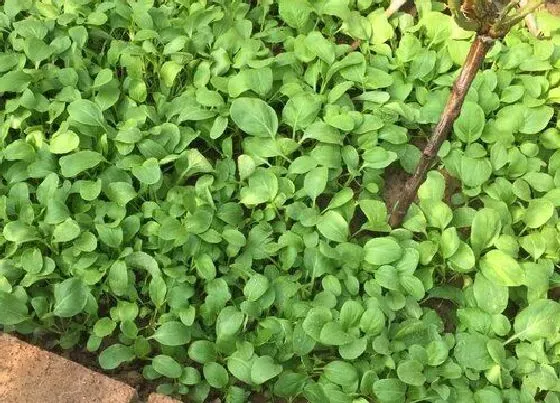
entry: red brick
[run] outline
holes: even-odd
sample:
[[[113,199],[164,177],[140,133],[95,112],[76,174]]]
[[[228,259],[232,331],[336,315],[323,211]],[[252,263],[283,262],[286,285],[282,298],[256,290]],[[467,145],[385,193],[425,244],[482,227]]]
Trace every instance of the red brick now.
[[[111,379],[52,353],[46,352],[6,334],[0,334],[0,402],[9,403],[129,403],[136,399],[136,391],[132,388],[125,384]]]
[[[147,403],[179,403],[182,401],[174,399],[167,396],[156,393],[153,393],[149,395]]]

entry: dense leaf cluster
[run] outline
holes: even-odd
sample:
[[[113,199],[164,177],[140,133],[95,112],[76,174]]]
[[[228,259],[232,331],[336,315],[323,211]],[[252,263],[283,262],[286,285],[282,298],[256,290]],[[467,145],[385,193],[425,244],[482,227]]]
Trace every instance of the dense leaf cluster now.
[[[560,138],[554,106],[560,101],[560,23],[547,16],[540,25],[552,36],[539,41],[518,29],[494,46],[439,157],[448,175],[431,171],[401,229],[390,231],[383,194],[386,167],[392,164],[412,173],[420,152],[417,146],[437,121],[473,35],[455,25],[442,3],[417,0],[417,15],[400,13],[387,20],[382,5],[371,0],[106,0],[5,0],[0,7],[0,325],[5,331],[54,336],[63,348],[97,351],[101,368],[109,371],[132,361],[144,364],[143,376],[160,384],[160,391],[198,402],[219,394],[228,402],[246,402],[259,390],[269,398],[300,398],[317,403],[433,401],[476,402],[560,401],[560,304],[548,297],[549,289],[559,284],[560,241],[556,208],[560,205]],[[454,195],[447,194],[445,179],[449,175],[461,181]]]

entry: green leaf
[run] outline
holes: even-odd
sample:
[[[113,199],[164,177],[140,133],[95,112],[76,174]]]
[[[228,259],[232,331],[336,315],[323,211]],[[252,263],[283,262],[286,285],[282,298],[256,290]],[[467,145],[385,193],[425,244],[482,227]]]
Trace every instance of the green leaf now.
[[[406,396],[406,384],[405,384],[397,379],[382,379],[374,382],[372,386],[372,390],[381,403],[395,403],[404,401]]]
[[[310,336],[315,340],[319,341],[321,331],[324,325],[332,321],[332,316],[331,311],[324,307],[312,307],[307,313],[303,322],[302,327],[305,333]]]
[[[68,105],[68,111],[70,118],[79,123],[88,126],[100,127],[104,127],[105,121],[101,109],[98,105],[91,101],[83,99],[79,99],[72,102]]]
[[[471,240],[471,246],[475,254],[479,255],[482,250],[492,245],[499,235],[501,231],[501,222],[499,213],[494,210],[486,208],[483,208],[475,213],[472,223],[470,238]]]
[[[160,308],[164,304],[167,291],[167,286],[164,279],[158,275],[152,278],[149,285],[149,292],[150,298],[156,307]]]
[[[199,276],[203,279],[207,280],[211,280],[216,277],[217,272],[214,263],[211,258],[208,254],[202,254],[194,258],[193,262]]]
[[[22,243],[34,240],[39,238],[38,233],[35,228],[28,225],[21,221],[10,221],[5,224],[3,231],[3,235],[6,240],[12,242],[18,243]]]
[[[283,369],[282,365],[275,363],[274,359],[268,355],[264,355],[259,357],[254,360],[251,366],[251,371],[250,373],[251,381],[257,385],[262,384],[273,378],[277,376],[281,373]]]
[[[98,165],[104,159],[102,155],[93,151],[80,151],[75,153],[61,157],[59,161],[62,175],[66,177],[74,177],[81,173]]]
[[[500,286],[510,287],[523,285],[525,282],[525,274],[517,261],[500,250],[492,250],[480,259],[480,266],[482,273],[488,280],[497,285]]]
[[[466,156],[461,156],[460,174],[460,178],[466,186],[473,187],[479,186],[488,181],[492,172],[492,166],[488,158],[473,158]]]
[[[219,364],[215,362],[212,362],[204,364],[203,369],[204,378],[208,381],[209,385],[214,388],[221,389],[227,385],[229,381],[229,376],[227,371],[224,367]]]
[[[286,104],[283,110],[283,121],[295,130],[304,129],[311,125],[315,120],[321,109],[321,101],[315,96],[308,94],[300,94],[289,99]]]
[[[442,233],[440,241],[441,251],[442,256],[445,260],[451,257],[456,253],[460,246],[461,242],[455,227],[451,227],[444,230]]]
[[[190,329],[180,322],[176,321],[171,321],[165,323],[158,327],[154,333],[151,337],[160,343],[167,346],[176,346],[185,345],[189,342],[191,337],[191,333]]]
[[[248,186],[242,188],[240,194],[240,202],[247,205],[254,205],[263,203],[272,202],[278,193],[278,179],[275,174],[268,170],[264,170],[260,169],[250,176],[248,182]]]
[[[242,325],[244,320],[244,315],[234,307],[229,306],[221,310],[218,316],[216,323],[216,332],[218,339],[223,338],[227,338],[236,334],[240,331]]]
[[[456,342],[454,350],[454,354],[458,364],[466,368],[478,371],[483,371],[488,369],[493,365],[493,361],[487,349],[487,337],[477,333],[458,333],[456,336]]]
[[[348,362],[342,361],[332,361],[324,366],[323,371],[323,376],[329,381],[347,388],[353,385],[358,382],[358,372],[354,366]]]
[[[356,301],[349,300],[344,302],[340,310],[340,315],[339,320],[343,328],[347,329],[355,326],[359,324],[362,315],[364,311],[363,307],[360,303]]]
[[[64,221],[55,227],[53,233],[53,242],[67,242],[71,241],[75,239],[79,236],[81,231],[79,226],[77,222],[69,218]]]
[[[108,317],[103,317],[98,320],[95,324],[93,328],[93,334],[101,338],[108,336],[113,333],[116,327],[117,323],[112,320]]]
[[[100,353],[98,360],[101,367],[106,370],[110,370],[115,369],[123,363],[132,361],[136,357],[131,347],[120,344],[113,344]]]
[[[50,57],[54,51],[53,47],[48,45],[42,40],[35,38],[27,38],[24,42],[24,51],[29,60],[35,63],[38,63]]]
[[[381,147],[373,147],[373,148],[364,152],[362,156],[364,161],[363,167],[367,167],[377,169],[385,168],[398,159],[397,154],[391,151],[388,151]]]
[[[171,87],[173,84],[178,74],[183,68],[183,66],[175,61],[166,61],[161,67],[159,74],[163,83],[167,87]]]
[[[314,200],[318,197],[317,196],[324,192],[328,179],[328,168],[323,166],[312,168],[305,176],[303,188],[306,194]]]
[[[543,338],[552,338],[557,337],[560,327],[560,321],[557,320],[560,315],[560,304],[551,300],[545,299],[535,301],[518,313],[516,317],[514,326],[515,334],[514,338],[525,341],[536,341]]]
[[[373,29],[372,36],[372,42],[378,44],[384,43],[388,41],[392,38],[394,34],[394,30],[393,26],[389,23],[387,14],[379,10],[368,15],[368,18],[372,25],[376,29]],[[414,75],[414,67],[411,67],[411,71]],[[433,52],[434,61],[435,63],[435,52]]]
[[[423,365],[419,362],[415,360],[406,360],[398,364],[397,370],[397,374],[400,380],[407,384],[418,386],[422,386],[426,380],[426,378],[423,373]]]
[[[554,113],[554,108],[547,106],[541,106],[533,108],[522,108],[523,112],[523,119],[521,120],[522,124],[519,130],[522,134],[537,134],[545,128],[552,117]]]
[[[306,36],[305,41],[306,47],[316,54],[319,58],[325,62],[330,65],[334,62],[336,54],[335,51],[335,46],[332,42],[327,39],[325,39],[321,33],[317,31],[312,31]]]
[[[359,325],[362,332],[368,335],[377,335],[381,333],[385,325],[386,320],[385,316],[381,310],[377,307],[370,307],[362,314]]]
[[[0,92],[23,92],[28,86],[31,82],[31,76],[23,71],[10,71],[3,74],[0,78]]]
[[[553,215],[555,210],[554,205],[552,202],[546,199],[535,199],[530,201],[524,215],[523,220],[529,228],[538,228],[545,224]]]
[[[28,319],[28,309],[25,302],[15,296],[15,295],[0,291],[0,324],[6,326],[12,325],[16,325],[25,321]]]
[[[151,185],[155,184],[160,181],[161,175],[161,170],[157,159],[153,158],[149,158],[140,165],[137,165],[132,168],[132,172],[135,177],[142,183],[147,185]]]
[[[422,201],[426,200],[441,201],[443,198],[445,190],[445,180],[442,174],[436,171],[431,171],[427,173],[427,177],[423,184],[420,187],[418,191],[418,198]]]
[[[486,312],[493,314],[498,314],[503,312],[507,308],[509,297],[509,292],[507,287],[498,285],[490,281],[480,274],[477,274],[473,285],[473,292],[477,305]]]
[[[272,89],[273,81],[273,71],[269,68],[259,68],[257,69],[250,69],[242,70],[235,76],[229,79],[228,84],[228,91],[231,97],[236,98],[244,92],[250,90],[251,90],[263,97]]]
[[[80,141],[79,136],[72,131],[68,130],[61,133],[55,134],[51,139],[49,145],[49,149],[51,153],[56,154],[66,154],[74,150],[79,147]]]
[[[268,278],[260,274],[255,274],[250,277],[245,286],[243,290],[244,295],[246,296],[248,301],[256,302],[261,296],[265,294],[269,286],[269,282]]]
[[[96,224],[96,229],[98,233],[100,239],[103,243],[112,248],[117,249],[119,248],[123,241],[123,231],[120,227],[114,228],[111,227],[106,224]]]
[[[441,201],[432,201],[426,200],[421,202],[420,206],[426,217],[428,226],[431,227],[437,228],[443,231],[446,228],[453,218],[453,214],[449,206],[445,202]]]
[[[456,121],[455,121],[453,126],[455,134],[465,143],[471,143],[477,140],[481,136],[485,123],[485,118],[483,109],[476,103],[468,101],[463,104],[460,115]]]
[[[243,382],[247,383],[251,383],[251,371],[253,351],[253,346],[247,343],[245,343],[236,351],[228,357],[227,367],[230,373],[235,377]]]
[[[60,317],[70,317],[79,314],[85,308],[89,295],[90,295],[88,287],[84,284],[80,278],[75,277],[67,279],[60,283],[54,285],[54,301],[53,314]]]
[[[308,4],[307,0],[278,0],[278,11],[280,16],[285,23],[294,28],[302,28],[308,20],[312,10],[311,6]]]
[[[418,278],[413,275],[408,274],[400,275],[400,283],[403,288],[409,294],[417,300],[421,300],[425,295],[425,289],[422,283]]]
[[[230,115],[235,124],[243,131],[250,135],[260,137],[274,137],[278,129],[278,120],[275,111],[265,102],[256,98],[238,98],[232,102],[230,110]]]
[[[347,333],[345,331],[340,323],[336,322],[327,322],[321,329],[319,337],[320,342],[326,345],[334,345],[339,346],[347,344],[353,341],[354,337]]]
[[[188,351],[189,358],[194,361],[202,364],[211,362],[216,360],[217,356],[216,348],[215,344],[209,341],[205,340],[196,340],[190,344]]]
[[[113,182],[108,185],[106,193],[109,199],[114,202],[121,206],[126,206],[126,204],[135,199],[137,195],[135,190],[133,186],[126,182]]]
[[[304,387],[307,380],[307,376],[303,374],[288,371],[284,371],[279,377],[274,386],[274,394],[279,397],[287,398],[290,397],[294,397],[301,393]]]
[[[403,255],[403,250],[395,239],[390,237],[380,237],[369,240],[364,246],[365,254],[365,261],[374,265],[383,265],[391,263],[399,259]]]
[[[322,215],[319,219],[317,223],[317,228],[322,235],[326,238],[333,241],[338,242],[344,242],[347,240],[349,233],[348,223],[344,219],[341,214],[335,211],[329,210]]]
[[[175,379],[179,379],[182,373],[182,368],[180,364],[175,360],[171,357],[167,355],[160,354],[155,356],[152,361],[152,366],[155,371],[164,376],[168,378]]]

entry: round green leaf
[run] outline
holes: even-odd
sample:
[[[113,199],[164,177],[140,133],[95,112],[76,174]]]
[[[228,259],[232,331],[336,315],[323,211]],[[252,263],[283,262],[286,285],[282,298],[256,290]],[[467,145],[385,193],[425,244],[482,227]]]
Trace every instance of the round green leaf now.
[[[204,377],[213,388],[220,389],[224,388],[229,382],[229,376],[227,371],[224,367],[219,364],[215,362],[212,362],[204,364],[203,369],[203,373]]]
[[[239,128],[250,135],[260,137],[275,137],[278,127],[278,119],[275,111],[265,101],[255,98],[245,98],[241,97],[234,100],[231,105],[230,111],[230,115],[232,119]]]
[[[163,324],[157,328],[152,338],[164,345],[171,346],[178,346],[187,344],[190,340],[191,336],[191,330],[182,323],[177,321],[171,321]]]
[[[135,356],[131,347],[120,344],[113,344],[103,351],[101,353],[98,358],[99,363],[101,367],[106,370],[111,370],[117,368],[121,363],[132,361],[135,357]]]
[[[188,350],[188,354],[190,359],[196,362],[204,364],[210,362],[215,361],[217,357],[216,347],[214,343],[206,340],[198,340],[191,343]]]
[[[51,139],[49,145],[49,149],[51,153],[56,154],[64,154],[68,153],[72,151],[78,147],[80,142],[79,136],[70,130],[66,131],[55,135]]]
[[[524,215],[523,220],[529,228],[538,228],[545,224],[553,215],[555,210],[554,205],[552,202],[546,199],[536,199],[530,201]]]
[[[480,261],[480,266],[482,273],[488,280],[497,285],[500,286],[510,287],[523,285],[525,282],[525,274],[517,261],[507,254],[500,250],[490,250]]]
[[[382,265],[389,264],[399,259],[403,255],[403,250],[395,239],[390,237],[380,237],[369,240],[364,246],[365,256],[365,261],[374,265]]]
[[[346,388],[350,387],[358,382],[358,372],[356,368],[351,364],[347,362],[343,361],[332,361],[325,365],[323,370],[323,374],[327,380],[334,383]]]
[[[175,360],[171,357],[167,355],[157,355],[153,358],[152,363],[153,369],[160,374],[168,378],[176,379],[181,377],[182,371],[182,366]]]
[[[251,381],[256,384],[261,384],[275,377],[282,372],[283,369],[281,365],[275,363],[272,357],[267,355],[256,358],[253,362],[251,368]]]
[[[62,175],[66,177],[73,177],[85,171],[98,165],[104,159],[102,155],[93,151],[80,151],[69,155],[61,157],[59,161]]]
[[[349,232],[348,223],[344,219],[341,214],[335,211],[329,210],[324,214],[320,217],[317,223],[317,228],[322,235],[326,238],[333,241],[338,242],[343,242],[347,241],[348,236]]]
[[[28,319],[28,309],[24,301],[18,298],[14,295],[1,291],[0,292],[0,325],[15,325],[23,322]]]
[[[76,315],[82,311],[86,305],[89,294],[89,289],[82,281],[80,278],[75,277],[64,280],[62,283],[55,284],[54,289],[54,307],[53,311],[54,315],[61,317],[70,317]]]
[[[144,162],[140,165],[134,166],[132,170],[133,175],[142,183],[148,185],[152,185],[156,183],[160,180],[161,176],[161,170],[157,160],[154,158],[149,158]]]

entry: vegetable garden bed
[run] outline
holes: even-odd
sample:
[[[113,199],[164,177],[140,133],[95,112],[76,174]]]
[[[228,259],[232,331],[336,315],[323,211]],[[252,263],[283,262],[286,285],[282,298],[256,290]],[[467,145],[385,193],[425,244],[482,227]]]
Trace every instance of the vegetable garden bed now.
[[[387,17],[387,2],[368,0],[64,0],[5,0],[0,7],[0,329],[87,362],[111,376],[130,370],[144,377],[137,385],[192,402],[299,401],[345,403],[424,401],[443,402],[559,402],[560,305],[558,301],[560,243],[557,208],[560,204],[560,136],[557,105],[560,101],[560,18],[539,11],[535,16],[542,35],[536,38],[519,25],[493,44],[471,86],[462,109],[402,224],[391,230],[389,218],[441,114],[475,35],[456,24],[444,3],[420,0]]]

